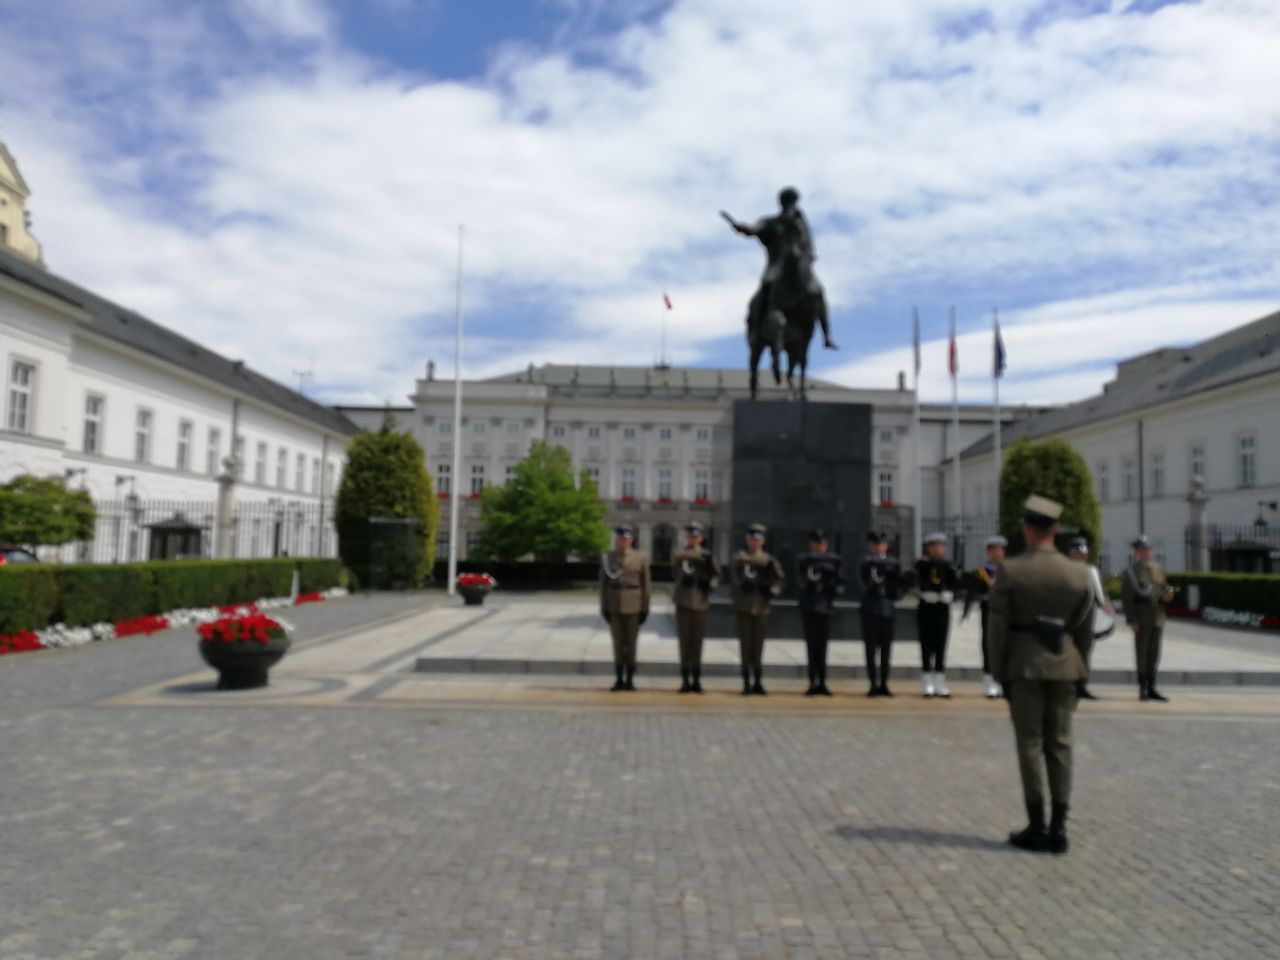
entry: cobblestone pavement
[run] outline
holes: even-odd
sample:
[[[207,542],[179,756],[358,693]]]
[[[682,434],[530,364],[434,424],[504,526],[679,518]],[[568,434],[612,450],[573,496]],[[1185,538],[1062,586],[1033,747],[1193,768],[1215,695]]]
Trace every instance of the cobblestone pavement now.
[[[888,703],[844,695],[821,709],[782,683],[770,698],[682,697],[663,691],[608,696],[582,677],[446,678],[405,674],[422,642],[468,625],[457,609],[427,609],[416,599],[341,600],[295,614],[302,642],[269,690],[215,694],[197,668],[189,637],[172,634],[0,659],[0,959],[9,960],[228,958],[840,958],[1008,957],[1013,958],[1280,957],[1280,832],[1274,828],[1280,805],[1280,692],[1260,689],[1182,690],[1168,709],[1111,701],[1080,711],[1072,851],[1066,858],[1019,854],[1002,843],[1021,816],[1008,716],[970,691],[943,705],[902,696]]]

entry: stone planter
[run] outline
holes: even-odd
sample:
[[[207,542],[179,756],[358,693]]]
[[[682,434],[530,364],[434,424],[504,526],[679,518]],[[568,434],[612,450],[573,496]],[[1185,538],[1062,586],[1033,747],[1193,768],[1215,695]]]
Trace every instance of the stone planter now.
[[[286,636],[271,640],[265,644],[254,641],[224,641],[218,640],[198,642],[200,653],[205,662],[219,673],[217,688],[221,690],[253,689],[268,686],[268,671],[282,659],[290,646],[290,640]]]
[[[471,586],[459,585],[457,589],[460,595],[463,597],[465,605],[482,605],[486,596],[488,595],[492,588],[488,586]]]

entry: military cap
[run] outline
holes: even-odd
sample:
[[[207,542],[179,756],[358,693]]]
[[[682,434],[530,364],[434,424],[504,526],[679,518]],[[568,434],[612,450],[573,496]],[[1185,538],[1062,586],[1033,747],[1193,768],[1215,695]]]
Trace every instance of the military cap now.
[[[1042,528],[1048,528],[1060,520],[1063,509],[1063,505],[1046,497],[1036,494],[1031,494],[1024,503],[1023,519],[1026,524]]]
[[[947,543],[947,535],[944,533],[939,531],[930,533],[923,538],[923,544],[926,546],[936,543]]]
[[[890,538],[886,532],[873,530],[867,534],[866,540],[870,544],[876,544],[888,542]]]
[[[1000,535],[996,535],[987,538],[985,542],[985,548],[1000,547],[1008,547],[1008,542],[1006,538]]]
[[[700,522],[692,521],[685,526],[684,531],[688,534],[695,535],[701,535],[705,532],[704,527]]]
[[[1089,552],[1088,541],[1083,537],[1074,537],[1068,542],[1067,546],[1068,552],[1079,552],[1087,555]]]
[[[1151,548],[1153,545],[1152,541],[1144,533],[1133,540],[1131,546],[1134,550],[1145,548]]]
[[[746,532],[749,535],[765,536],[767,530],[764,524],[756,522],[751,524],[747,527]]]
[[[810,542],[820,543],[824,543],[828,541],[827,534],[821,529],[814,529],[809,532],[808,538]]]
[[[633,525],[625,523],[616,525],[613,529],[613,531],[616,536],[625,536],[634,537],[635,531]]]

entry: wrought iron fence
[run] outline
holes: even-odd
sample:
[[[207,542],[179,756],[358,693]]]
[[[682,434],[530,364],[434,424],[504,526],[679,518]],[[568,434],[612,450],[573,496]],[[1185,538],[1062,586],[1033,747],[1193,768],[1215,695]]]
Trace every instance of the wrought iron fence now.
[[[126,498],[96,502],[97,518],[93,539],[40,550],[41,558],[53,562],[81,562],[104,563],[214,556],[217,504],[212,501],[143,500]],[[333,522],[333,503],[312,500],[243,502],[233,505],[230,532],[230,555],[235,558],[254,559],[282,556],[337,556],[337,537]]]
[[[1280,524],[1255,523],[1242,525],[1209,524],[1201,528],[1194,526],[1185,527],[1184,540],[1187,569],[1203,569],[1226,572],[1280,573]]]

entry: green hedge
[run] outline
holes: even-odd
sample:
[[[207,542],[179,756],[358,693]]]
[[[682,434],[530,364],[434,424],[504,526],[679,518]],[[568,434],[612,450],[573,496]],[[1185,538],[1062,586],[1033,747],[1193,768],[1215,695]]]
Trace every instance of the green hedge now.
[[[304,594],[344,584],[345,576],[340,559],[276,559],[262,560],[192,560],[103,565],[87,564],[0,567],[0,635],[23,629],[39,629],[52,623],[86,625],[103,621],[114,622],[185,607],[203,607],[289,594],[295,568],[299,571],[300,589]]]

